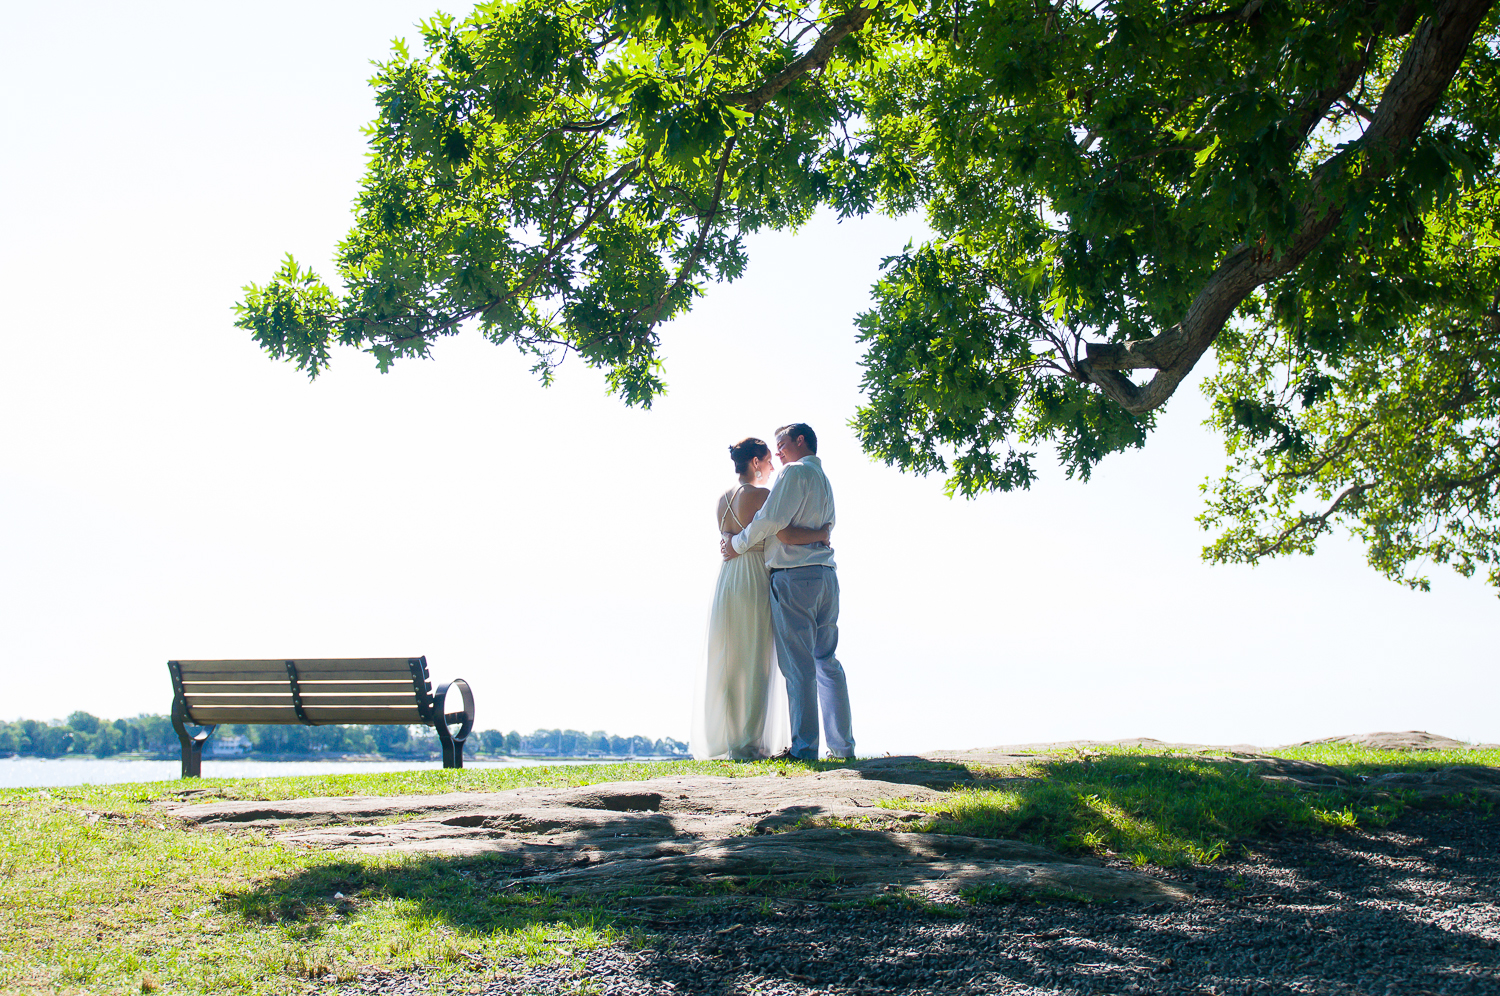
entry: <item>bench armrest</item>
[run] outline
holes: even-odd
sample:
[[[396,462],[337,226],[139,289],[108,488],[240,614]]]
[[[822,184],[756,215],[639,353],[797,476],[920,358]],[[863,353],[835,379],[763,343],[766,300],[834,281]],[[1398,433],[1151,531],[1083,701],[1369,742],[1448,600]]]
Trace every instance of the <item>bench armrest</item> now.
[[[461,768],[464,743],[472,731],[475,720],[475,706],[472,692],[467,682],[462,679],[454,679],[438,686],[434,694],[430,714],[443,749],[445,768]],[[450,713],[446,711],[446,698],[449,690],[456,686],[461,695],[463,706],[462,712]],[[460,722],[461,726],[457,733],[449,731],[449,723]]]

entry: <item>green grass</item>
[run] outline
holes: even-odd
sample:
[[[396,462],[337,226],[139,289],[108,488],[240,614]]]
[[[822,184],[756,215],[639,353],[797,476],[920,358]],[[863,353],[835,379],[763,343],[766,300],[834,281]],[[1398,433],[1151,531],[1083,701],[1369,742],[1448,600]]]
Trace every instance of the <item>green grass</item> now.
[[[613,765],[423,771],[0,791],[0,970],[0,992],[281,994],[309,990],[368,968],[395,970],[418,967],[462,990],[494,977],[510,959],[569,960],[595,946],[641,938],[628,895],[601,902],[568,899],[542,890],[504,889],[510,868],[503,855],[468,858],[369,855],[287,848],[255,830],[205,831],[173,820],[151,806],[152,801],[209,796],[268,800],[327,795],[391,795],[498,790],[528,785],[567,786],[693,774],[803,776],[836,764],[787,762],[667,762]],[[955,792],[928,808],[927,830],[1032,840],[1068,851],[1123,855],[1139,863],[1210,862],[1261,834],[1323,831],[1388,822],[1405,805],[1400,793],[1297,792],[1266,784],[1240,763],[1212,757],[1153,756],[1144,750],[1092,750],[1058,758],[1038,758],[1025,768],[973,772],[1005,778]],[[1281,753],[1365,775],[1458,763],[1500,765],[1500,752],[1410,753],[1326,745]],[[973,901],[1002,901],[997,891],[968,897]],[[738,901],[767,900],[749,889]]]
[[[151,801],[204,796],[271,800],[310,796],[426,794],[453,791],[493,791],[525,785],[572,786],[682,774],[804,775],[825,766],[792,762],[670,762],[666,763],[422,771],[268,779],[227,779],[0,791],[0,952],[0,992],[175,993],[289,993],[331,979],[349,979],[363,966],[396,970],[420,966],[436,977],[472,981],[492,976],[500,959],[567,959],[587,949],[631,937],[635,929],[627,914],[533,890],[507,892],[496,886],[508,873],[504,860],[375,856],[288,848],[255,831],[202,831],[160,814]]]
[[[778,774],[795,777],[831,767],[838,762],[758,761],[672,761],[664,762],[628,762],[592,765],[556,765],[529,767],[468,768],[455,771],[436,768],[365,774],[338,774],[275,778],[202,778],[187,782],[146,783],[143,789],[153,798],[175,798],[180,790],[212,796],[273,801],[294,798],[357,795],[373,796],[422,795],[449,792],[491,792],[526,786],[571,787],[615,781],[643,780],[665,776],[710,775],[745,777]],[[5,798],[6,790],[0,790],[0,802]]]
[[[1370,775],[1395,771],[1422,771],[1458,765],[1500,766],[1500,750],[1381,750],[1347,744],[1316,744],[1304,746],[1281,748],[1268,752],[1275,756],[1330,765],[1356,775]]]
[[[1251,765],[1210,756],[1157,756],[1144,749],[1093,749],[1062,758],[1038,760],[1026,768],[996,772],[1010,776],[997,786],[959,789],[943,800],[922,805],[897,798],[886,805],[928,811],[933,818],[913,830],[1026,840],[1067,852],[1123,857],[1138,865],[1178,866],[1188,863],[1209,863],[1240,850],[1253,838],[1292,832],[1316,832],[1386,825],[1407,807],[1411,795],[1398,791],[1374,792],[1362,789],[1301,791],[1263,781]],[[1500,765],[1500,751],[1481,751],[1412,753],[1330,745],[1277,753],[1284,756],[1330,764],[1352,775],[1429,768],[1458,763]]]

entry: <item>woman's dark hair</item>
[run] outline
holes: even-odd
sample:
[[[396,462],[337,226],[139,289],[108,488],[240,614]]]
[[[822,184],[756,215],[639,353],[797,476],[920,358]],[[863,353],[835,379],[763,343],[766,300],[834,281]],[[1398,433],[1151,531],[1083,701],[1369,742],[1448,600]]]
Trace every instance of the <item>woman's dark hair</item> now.
[[[770,451],[767,445],[763,440],[752,437],[748,437],[730,446],[729,450],[737,474],[743,474],[747,472],[751,459],[768,457]]]

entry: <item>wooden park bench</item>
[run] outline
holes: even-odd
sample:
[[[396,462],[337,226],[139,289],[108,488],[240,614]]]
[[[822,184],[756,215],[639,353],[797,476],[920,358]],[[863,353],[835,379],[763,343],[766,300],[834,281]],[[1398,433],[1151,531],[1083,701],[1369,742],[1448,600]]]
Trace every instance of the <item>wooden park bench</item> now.
[[[424,658],[168,661],[174,694],[171,718],[182,745],[182,778],[200,776],[203,746],[219,724],[329,725],[342,724],[391,725],[426,725],[434,728],[442,745],[444,768],[461,768],[464,743],[472,730],[475,714],[473,695],[466,681],[456,679],[432,689]],[[455,686],[462,695],[462,712],[444,712],[447,692]]]

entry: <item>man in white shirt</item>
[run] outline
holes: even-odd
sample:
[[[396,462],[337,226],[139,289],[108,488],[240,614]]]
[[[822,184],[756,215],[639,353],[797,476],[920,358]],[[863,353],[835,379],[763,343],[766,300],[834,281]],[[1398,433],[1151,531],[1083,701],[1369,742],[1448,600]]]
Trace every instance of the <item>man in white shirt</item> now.
[[[820,705],[824,738],[831,757],[852,758],[855,750],[844,669],[834,655],[838,637],[839,589],[832,549],[827,543],[792,545],[774,543],[767,546],[767,565],[771,572],[771,607],[778,662],[787,684],[792,738],[790,755],[803,760],[818,759]],[[720,541],[726,561],[791,525],[817,529],[835,523],[833,491],[816,454],[817,440],[813,430],[800,422],[776,430],[776,453],[784,467],[765,503],[743,531]]]

